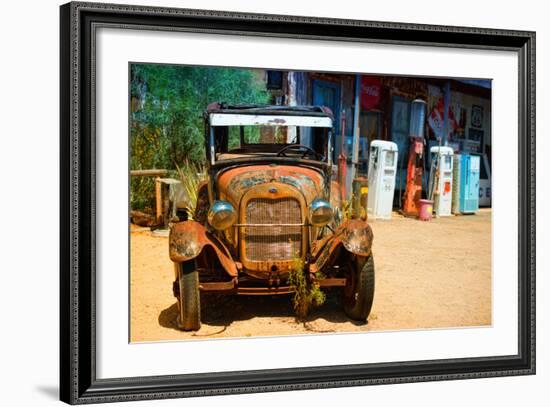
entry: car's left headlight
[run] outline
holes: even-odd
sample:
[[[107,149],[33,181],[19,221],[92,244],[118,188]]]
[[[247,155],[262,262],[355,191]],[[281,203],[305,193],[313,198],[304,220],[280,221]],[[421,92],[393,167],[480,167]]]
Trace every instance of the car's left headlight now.
[[[320,198],[315,198],[312,202],[309,209],[309,220],[312,225],[319,227],[325,226],[333,219],[334,213],[333,209],[328,201]]]
[[[214,202],[211,207],[208,213],[208,220],[209,224],[217,230],[224,230],[228,228],[234,224],[237,219],[237,215],[236,211],[230,203],[226,201],[220,200]]]

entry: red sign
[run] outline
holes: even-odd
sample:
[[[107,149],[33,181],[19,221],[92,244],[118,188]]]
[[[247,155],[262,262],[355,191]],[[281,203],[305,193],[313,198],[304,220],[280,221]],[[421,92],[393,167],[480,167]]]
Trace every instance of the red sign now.
[[[449,134],[445,135],[444,126],[444,111],[445,111],[443,98],[440,98],[437,103],[428,117],[428,123],[434,132],[436,137],[440,138],[444,140],[448,139],[450,134],[455,131],[458,126],[452,110],[449,105],[448,114],[448,133]]]
[[[361,108],[365,110],[369,110],[373,109],[377,107],[380,101],[381,93],[381,83],[379,77],[367,76],[361,76],[361,91],[360,95],[361,103]]]

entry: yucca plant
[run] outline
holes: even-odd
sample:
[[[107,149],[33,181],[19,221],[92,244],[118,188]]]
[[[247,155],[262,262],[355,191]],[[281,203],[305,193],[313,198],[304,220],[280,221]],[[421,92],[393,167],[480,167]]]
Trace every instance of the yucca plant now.
[[[343,200],[342,203],[342,211],[341,209],[342,221],[344,221],[349,220],[353,218],[353,195],[352,193],[349,200]]]
[[[198,195],[198,189],[199,185],[205,178],[205,169],[203,165],[194,163],[186,160],[181,167],[176,165],[177,170],[185,195],[185,211],[187,212],[189,219],[193,219],[195,212]]]

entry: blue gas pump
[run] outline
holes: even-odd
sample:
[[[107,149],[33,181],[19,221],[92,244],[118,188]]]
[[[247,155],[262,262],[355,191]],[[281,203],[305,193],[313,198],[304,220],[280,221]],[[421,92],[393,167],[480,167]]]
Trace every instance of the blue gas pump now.
[[[480,163],[480,156],[465,154],[455,155],[455,164],[453,181],[453,213],[469,214],[477,212],[479,208]]]

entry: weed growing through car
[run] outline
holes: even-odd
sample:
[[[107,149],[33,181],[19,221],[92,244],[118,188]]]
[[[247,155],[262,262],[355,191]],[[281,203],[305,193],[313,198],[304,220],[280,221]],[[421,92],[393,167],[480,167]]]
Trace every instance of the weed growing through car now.
[[[302,259],[296,256],[294,256],[291,269],[289,273],[288,283],[294,290],[293,304],[297,317],[302,320],[306,318],[311,306],[321,306],[325,301],[325,295],[317,283],[308,283],[308,282],[304,273],[304,264]]]

